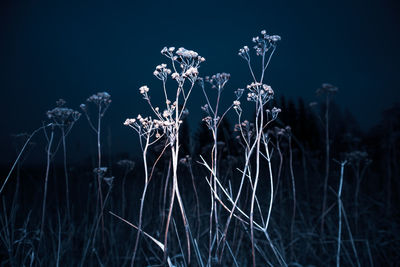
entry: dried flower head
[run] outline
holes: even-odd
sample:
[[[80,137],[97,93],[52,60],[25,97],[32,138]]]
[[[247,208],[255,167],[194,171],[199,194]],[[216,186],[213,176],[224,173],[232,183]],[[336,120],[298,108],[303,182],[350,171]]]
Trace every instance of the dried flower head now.
[[[56,100],[57,107],[53,109],[46,112],[47,117],[52,120],[53,120],[55,124],[62,126],[71,124],[75,122],[80,118],[81,114],[79,112],[69,108],[64,107],[65,103],[66,104],[65,100],[61,99],[57,101]]]
[[[255,43],[254,50],[256,51],[256,55],[261,56],[265,55],[271,48],[275,50],[276,44],[277,42],[281,40],[281,37],[277,35],[268,35],[265,29],[261,31],[261,36],[257,36],[252,38],[253,43]],[[247,46],[242,47],[244,48],[239,49],[239,51],[238,55],[248,61],[250,60],[249,49]]]
[[[203,79],[207,82],[211,84],[212,88],[217,88],[218,90],[222,90],[230,78],[230,74],[228,73],[217,73],[217,74],[210,76],[212,77],[207,76]]]
[[[169,48],[165,47],[160,51],[163,55],[172,60],[174,72],[173,72],[171,78],[181,83],[182,83],[185,78],[189,79],[191,82],[195,82],[197,79],[199,74],[198,69],[201,63],[205,61],[204,57],[201,57],[196,51],[186,49],[182,47],[178,48],[176,51],[174,47]],[[172,70],[166,69],[166,65],[160,64],[156,70],[154,75],[161,80],[165,80],[167,75],[171,74]],[[181,67],[180,74],[175,67],[176,65]]]
[[[240,88],[239,88],[235,91],[235,95],[237,99],[241,98],[242,94],[243,96],[244,89]]]
[[[142,85],[139,89],[140,93],[143,94],[143,95],[148,93],[149,91],[149,87],[145,85],[143,87]]]
[[[161,80],[165,81],[167,78],[170,73],[171,75],[171,70],[167,68],[167,65],[163,63],[157,66],[156,65],[156,69],[153,73],[153,75],[157,77],[160,81]]]
[[[266,111],[268,115],[270,113],[272,115],[272,119],[275,120],[280,112],[281,112],[281,109],[279,108],[273,107],[272,110],[267,109]]]
[[[127,126],[134,124],[136,121],[136,119],[132,118],[134,119],[131,118],[129,118],[125,120],[124,125]]]
[[[95,94],[94,94],[87,99],[87,102],[91,102],[96,104],[97,105],[109,105],[107,104],[111,103],[111,95],[106,92],[99,92]]]
[[[171,78],[175,80],[179,80],[180,76],[179,73],[175,72],[171,75]]]
[[[271,86],[264,84],[256,82],[253,82],[249,85],[247,85],[247,90],[248,88],[249,92],[247,95],[247,100],[249,101],[258,102],[256,101],[261,101],[262,105],[273,99],[274,93],[274,92],[271,87]]]
[[[190,67],[183,73],[183,77],[187,77],[196,78],[199,73],[197,67]]]

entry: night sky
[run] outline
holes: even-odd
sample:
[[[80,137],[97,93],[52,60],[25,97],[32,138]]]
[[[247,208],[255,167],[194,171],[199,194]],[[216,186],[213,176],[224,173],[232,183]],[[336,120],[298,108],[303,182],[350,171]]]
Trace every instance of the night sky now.
[[[9,162],[15,158],[10,134],[30,132],[39,127],[46,118],[45,112],[55,106],[55,101],[61,98],[66,99],[68,107],[79,109],[79,104],[92,94],[101,91],[108,91],[112,96],[113,102],[106,116],[105,137],[111,134],[112,152],[137,150],[136,135],[121,123],[128,117],[134,117],[137,113],[150,114],[137,89],[144,84],[149,85],[154,102],[161,101],[160,83],[152,74],[156,65],[168,61],[159,53],[163,46],[180,46],[197,51],[208,60],[200,68],[201,77],[218,72],[228,72],[232,75],[224,96],[229,101],[233,101],[233,91],[239,87],[243,87],[251,81],[245,62],[237,55],[238,49],[245,45],[251,45],[251,38],[264,29],[271,34],[278,34],[282,37],[267,73],[267,81],[277,94],[296,99],[301,96],[308,102],[315,101],[315,90],[325,81],[339,87],[339,93],[335,98],[337,103],[351,111],[365,130],[378,122],[381,111],[400,100],[399,85],[400,40],[399,35],[400,9],[395,1],[364,0],[350,1],[233,1],[145,1],[95,1],[91,2],[81,1],[2,1],[0,8],[0,86],[2,94],[0,143],[1,149],[0,162]],[[94,139],[86,120],[82,117],[73,130],[74,149],[84,155],[90,154],[84,143],[93,143]],[[200,106],[204,102],[200,90],[196,90],[189,105],[193,123],[201,120]]]

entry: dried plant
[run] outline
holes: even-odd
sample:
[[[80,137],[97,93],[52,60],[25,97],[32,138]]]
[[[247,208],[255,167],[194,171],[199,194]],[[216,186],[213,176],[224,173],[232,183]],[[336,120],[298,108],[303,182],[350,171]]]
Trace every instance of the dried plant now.
[[[90,127],[95,133],[97,137],[97,169],[99,170],[103,168],[102,165],[101,139],[101,126],[102,120],[111,103],[111,95],[106,92],[99,92],[87,98],[86,102],[94,104],[98,108],[96,113],[97,117],[97,121],[96,128],[92,121],[89,112],[87,104],[81,104],[80,107],[86,116]],[[97,179],[97,200],[96,209],[99,214],[101,214],[100,219],[101,217],[102,231],[102,235],[103,247],[105,242],[104,237],[104,221],[102,211],[104,208],[102,189],[102,178],[100,172],[95,172]]]
[[[79,112],[64,106],[66,104],[65,100],[59,99],[56,103],[57,107],[51,110],[47,111],[47,117],[51,120],[60,128],[62,136],[63,156],[63,161],[64,169],[66,194],[67,212],[67,216],[70,220],[71,216],[70,204],[69,193],[69,179],[67,167],[67,155],[66,138],[69,133],[77,120],[79,119],[81,114]]]
[[[329,111],[331,99],[334,94],[338,92],[338,88],[328,83],[324,83],[320,88],[316,90],[317,96],[325,96],[325,105],[324,120],[320,119],[320,120],[323,125],[325,132],[325,174],[323,188],[323,199],[322,203],[321,222],[321,233],[323,236],[324,232],[325,219],[327,200],[327,195],[328,183],[330,171],[330,137],[329,130],[330,132],[329,125]]]
[[[179,189],[178,173],[179,153],[180,144],[179,139],[179,133],[183,118],[187,113],[186,105],[199,74],[198,69],[201,63],[206,60],[196,52],[181,47],[175,51],[174,47],[164,47],[160,53],[170,60],[172,69],[167,68],[167,64],[159,64],[152,74],[161,81],[165,99],[165,108],[162,112],[159,107],[154,107],[150,100],[149,93],[149,87],[143,86],[139,88],[139,92],[148,103],[152,110],[156,118],[148,117],[143,117],[139,114],[136,119],[127,119],[124,124],[136,130],[139,136],[143,153],[144,166],[145,170],[145,186],[142,197],[139,219],[138,233],[132,258],[131,266],[134,263],[140,235],[142,230],[142,214],[145,197],[149,180],[147,166],[147,158],[146,158],[148,147],[156,142],[164,136],[166,137],[165,147],[170,147],[172,156],[172,164],[173,182],[169,211],[165,228],[164,243],[164,261],[167,261],[169,229],[175,198],[177,199],[182,217],[186,233],[187,263],[190,264],[190,256],[191,252],[189,226],[185,210]],[[167,92],[167,81],[169,77],[176,82],[177,86],[172,102]]]

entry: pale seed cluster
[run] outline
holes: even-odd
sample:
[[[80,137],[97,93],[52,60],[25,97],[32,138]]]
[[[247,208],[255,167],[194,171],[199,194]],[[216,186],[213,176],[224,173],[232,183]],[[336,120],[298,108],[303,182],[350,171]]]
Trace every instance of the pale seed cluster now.
[[[212,88],[217,88],[218,90],[222,90],[230,78],[230,74],[228,73],[217,73],[217,74],[210,76],[212,77],[207,76],[203,79],[207,82],[211,84]]]
[[[242,111],[242,109],[240,105],[241,104],[239,100],[235,100],[234,102],[233,100],[233,108],[238,115],[240,115]]]
[[[172,69],[168,69],[166,64],[161,64],[157,66],[156,67],[156,68],[152,75],[156,76],[159,80],[165,81],[167,79],[168,75],[170,75],[172,71],[170,70]]]
[[[249,92],[247,95],[247,100],[256,102],[260,100],[262,100],[261,101],[263,105],[273,98],[274,94],[274,92],[271,87],[271,86],[264,84],[256,82],[254,82],[249,85],[247,85],[247,90],[248,88]]]
[[[261,30],[261,36],[257,36],[252,38],[253,43],[255,43],[254,50],[256,51],[256,55],[261,56],[266,54],[271,48],[275,48],[276,47],[276,43],[281,40],[281,37],[277,35],[268,35],[265,30]],[[243,48],[239,49],[239,51],[238,55],[248,61],[250,60],[249,50],[248,46],[244,46]]]
[[[201,56],[195,51],[186,49],[182,47],[175,51],[175,47],[165,47],[161,50],[161,54],[165,55],[168,58],[172,61],[173,72],[167,69],[165,71],[168,76],[172,72],[171,78],[181,83],[187,78],[192,82],[196,81],[199,73],[198,69],[200,64],[205,61],[205,58]],[[177,69],[176,66],[180,66],[180,70]]]
[[[139,88],[139,91],[148,102],[157,118],[153,119],[150,117],[143,117],[139,115],[135,118],[129,118],[125,120],[124,125],[129,126],[137,131],[141,137],[145,136],[150,138],[154,135],[157,140],[164,135],[168,136],[171,146],[175,141],[179,130],[179,126],[182,122],[181,118],[189,113],[186,107],[179,111],[175,100],[173,103],[168,99],[166,88],[166,82],[169,75],[178,82],[178,90],[177,95],[184,91],[183,86],[187,78],[194,86],[194,82],[198,79],[199,72],[198,69],[201,63],[205,61],[204,57],[202,57],[196,52],[182,47],[176,50],[175,47],[165,47],[160,51],[163,55],[170,59],[172,64],[171,69],[167,68],[167,64],[161,64],[156,67],[153,73],[158,79],[163,81],[163,86],[166,99],[166,109],[161,111],[159,107],[153,107],[148,94],[149,90],[149,87],[145,85]],[[187,96],[183,95],[185,99]]]
[[[159,108],[157,107],[153,110],[158,118],[153,120],[151,116],[147,117],[143,117],[139,114],[136,118],[129,118],[125,120],[124,125],[129,126],[134,129],[138,132],[140,136],[155,136],[155,138],[160,139],[165,133],[169,138],[172,143],[175,139],[174,135],[176,126],[182,124],[182,120],[180,120],[176,123],[174,119],[173,113],[176,107],[176,102],[172,103],[174,104],[168,106],[168,108],[161,113]]]
[[[141,94],[145,94],[149,92],[149,87],[145,85],[143,87],[142,85],[139,89],[139,90]]]

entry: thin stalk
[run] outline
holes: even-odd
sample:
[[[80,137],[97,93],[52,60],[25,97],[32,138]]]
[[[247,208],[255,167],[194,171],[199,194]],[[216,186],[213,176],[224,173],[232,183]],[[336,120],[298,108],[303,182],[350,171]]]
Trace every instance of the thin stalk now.
[[[192,185],[194,190],[196,203],[197,224],[196,240],[199,240],[200,229],[201,225],[200,214],[200,204],[198,194],[195,183],[194,178],[194,176],[191,164],[193,162],[189,161],[189,170],[191,175],[192,181]]]
[[[224,250],[224,248],[227,236],[227,232],[233,215],[240,197],[244,183],[245,178],[246,176],[246,172],[250,172],[250,159],[253,152],[257,143],[258,142],[254,142],[251,146],[251,148],[249,144],[251,140],[247,141],[244,135],[240,120],[240,113],[239,115],[239,122],[241,135],[245,142],[246,142],[245,155],[245,161],[244,170],[243,170],[240,184],[237,195],[234,202],[231,203],[233,203],[233,207],[232,208],[229,212],[230,212],[229,216],[225,225],[225,228],[223,233],[222,246],[219,259],[220,263],[221,263]],[[249,175],[249,179],[251,182],[251,179]],[[216,177],[214,178],[218,181]]]
[[[43,236],[43,232],[45,219],[46,203],[47,193],[48,185],[48,181],[50,165],[51,149],[53,141],[54,135],[54,128],[52,128],[51,131],[50,140],[49,138],[46,154],[47,152],[47,162],[46,166],[45,183],[43,199],[42,210],[42,215],[40,232],[39,239],[39,249],[40,247],[41,241]]]
[[[59,267],[60,260],[61,246],[61,221],[59,211],[58,213],[58,241],[57,252],[56,263],[56,267]]]
[[[125,187],[127,175],[129,173],[129,169],[130,168],[126,167],[122,181],[121,189],[122,193],[122,197],[121,210],[122,217],[125,217],[125,212],[126,200]]]
[[[329,94],[330,93],[326,92],[326,97],[325,118],[325,153],[326,151],[325,160],[325,174],[323,190],[323,199],[322,208],[321,229],[321,234],[323,237],[324,233],[325,215],[325,214],[327,198],[327,192],[329,175],[330,163],[330,149],[329,128]]]
[[[339,216],[338,223],[338,238],[337,236],[338,243],[336,259],[336,266],[339,267],[340,265],[340,257],[341,241],[342,221],[342,212],[341,214],[342,209],[342,205],[341,198],[343,183],[344,167],[347,162],[346,161],[339,163],[341,164],[340,181],[338,193],[338,218]]]
[[[70,207],[69,192],[69,178],[67,169],[66,150],[66,138],[64,126],[63,124],[61,128],[62,134],[63,153],[63,162],[65,179],[66,187],[66,193],[67,211],[67,217],[70,221],[71,219]]]
[[[178,87],[176,99],[175,120],[175,142],[173,147],[171,147],[173,159],[173,183],[177,185],[175,185],[175,193],[179,204],[184,225],[185,229],[187,245],[188,260],[187,261],[190,266],[191,260],[190,261],[191,256],[190,241],[189,232],[189,225],[187,220],[183,203],[180,196],[178,182],[178,175],[177,170],[178,166],[179,152],[180,145],[179,144],[179,121],[181,117],[182,113],[185,108],[187,100],[189,96],[194,84],[192,82],[192,85],[186,98],[185,97],[181,113],[179,110],[179,97],[180,91]],[[183,83],[180,88],[183,90]]]
[[[266,221],[264,229],[265,233],[267,233],[268,228],[272,211],[272,207],[274,198],[274,191],[273,180],[272,167],[270,153],[268,147],[268,141],[264,139],[264,144],[266,152],[266,155],[268,163],[269,174],[271,191],[270,194],[270,200],[268,212]]]
[[[175,193],[176,187],[175,189],[176,184],[177,183],[173,182],[171,198],[168,215],[167,218],[165,229],[164,240],[164,261],[165,263],[167,259],[168,245],[168,237],[170,221],[171,221],[172,212],[174,204],[175,197]]]
[[[257,132],[256,141],[257,142],[256,149],[256,172],[255,176],[254,187],[252,191],[251,201],[250,208],[250,233],[251,237],[252,255],[253,267],[257,266],[256,265],[255,255],[254,234],[254,221],[253,223],[254,217],[254,209],[255,197],[258,183],[259,179],[260,165],[260,147],[263,125],[263,112],[262,108],[263,106],[262,101],[263,100],[259,99],[259,105],[258,113],[256,117],[256,128]],[[258,115],[260,115],[260,125],[258,125]]]
[[[104,213],[104,210],[105,204],[102,209],[101,208],[100,213],[94,221],[90,231],[89,234],[89,241],[88,241],[83,253],[83,256],[81,260],[80,266],[84,266],[85,258],[86,260],[86,255],[88,251],[90,244],[92,244],[92,251],[95,251],[95,241],[97,232],[101,219],[101,218]],[[109,185],[109,189],[106,195],[104,203],[107,203],[107,201],[110,195],[112,187],[110,186]]]
[[[275,185],[276,190],[274,196],[274,200],[275,200],[278,190],[280,182],[281,175],[282,171],[283,163],[283,155],[280,146],[280,142],[278,138],[276,146],[279,156],[279,165],[278,169],[277,178],[276,187]]]
[[[149,143],[150,135],[148,135],[146,139],[146,144],[143,151],[143,157],[145,176],[145,182],[144,189],[142,195],[140,207],[139,218],[138,231],[136,239],[134,248],[131,262],[131,266],[135,265],[134,264],[135,259],[137,250],[138,249],[139,241],[142,229],[142,220],[144,204],[146,194],[148,186],[148,178],[147,157],[147,151]]]
[[[98,181],[98,197],[100,201],[100,210],[104,209],[103,208],[103,200],[101,186],[101,175],[100,171],[101,167],[101,159],[102,161],[101,152],[101,119],[102,115],[101,106],[99,106],[98,112],[98,116],[97,135],[97,140],[98,160],[98,173],[97,177]],[[103,246],[105,246],[104,227],[104,219],[102,213],[101,214],[100,213],[101,217],[100,216],[102,228],[102,236]]]
[[[291,224],[291,239],[292,241],[295,240],[294,237],[294,227],[295,223],[296,207],[296,189],[294,173],[293,168],[293,162],[292,141],[290,134],[289,136],[289,162],[291,178],[292,185],[293,203],[293,208]],[[291,259],[293,260],[294,253],[293,250],[293,246],[291,246]]]
[[[343,204],[343,202],[341,206],[342,210],[343,216],[346,226],[347,229],[349,234],[350,241],[352,248],[357,264],[358,267],[362,266],[360,264],[358,255],[357,250],[355,246],[354,239],[351,230],[346,214]]]
[[[168,166],[167,175],[165,181],[163,196],[162,205],[162,214],[161,225],[161,229],[163,229],[165,217],[165,209],[167,194],[168,190],[168,186],[171,170],[171,160],[168,161]]]

